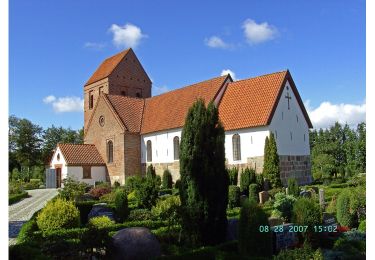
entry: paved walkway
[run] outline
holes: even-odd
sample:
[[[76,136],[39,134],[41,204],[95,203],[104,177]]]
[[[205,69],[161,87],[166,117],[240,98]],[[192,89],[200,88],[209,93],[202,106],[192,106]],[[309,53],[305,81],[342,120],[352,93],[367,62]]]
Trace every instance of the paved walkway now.
[[[31,190],[27,191],[30,197],[22,200],[14,204],[10,205],[8,210],[9,218],[9,245],[16,244],[16,238],[23,224],[31,218],[34,213],[45,206],[46,202],[54,197],[58,194],[57,189],[37,189],[35,190]]]

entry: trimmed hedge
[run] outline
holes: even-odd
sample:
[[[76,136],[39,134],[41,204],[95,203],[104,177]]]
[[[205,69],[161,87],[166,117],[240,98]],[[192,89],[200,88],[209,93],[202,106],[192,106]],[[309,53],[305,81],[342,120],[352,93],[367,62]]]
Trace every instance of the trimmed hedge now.
[[[228,205],[229,209],[232,209],[239,206],[240,204],[240,188],[236,185],[230,185],[228,191]]]
[[[125,190],[123,189],[117,189],[115,192],[115,212],[120,222],[123,222],[128,216],[129,212],[128,205],[127,194]]]
[[[173,184],[171,172],[167,169],[165,171],[164,169],[162,180],[162,187],[165,189],[170,189],[172,188],[172,184]]]
[[[252,183],[251,185],[250,183],[248,190],[249,188],[249,199],[251,199],[257,202],[258,202],[259,198],[258,193],[258,185],[254,183]]]
[[[23,192],[19,194],[17,194],[9,195],[9,205],[13,204],[27,197],[28,197],[28,193],[27,192]]]
[[[351,200],[353,200],[351,191],[349,190],[343,190],[338,197],[336,205],[337,209],[337,219],[340,224],[344,226],[353,227],[355,226],[358,220],[357,217],[356,212],[352,209],[351,204]]]
[[[300,193],[300,189],[297,181],[295,178],[289,178],[288,181],[288,195],[292,195],[296,197],[297,198],[298,198]]]
[[[80,213],[80,222],[83,226],[84,225],[88,223],[88,215],[92,208],[94,204],[100,203],[97,201],[77,201],[76,200],[75,205],[78,209]]]

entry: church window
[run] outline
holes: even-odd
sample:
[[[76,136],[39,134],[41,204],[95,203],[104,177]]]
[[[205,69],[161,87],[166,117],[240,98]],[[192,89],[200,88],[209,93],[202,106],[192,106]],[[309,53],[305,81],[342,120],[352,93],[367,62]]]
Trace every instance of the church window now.
[[[239,160],[241,160],[241,151],[240,136],[238,134],[234,134],[232,138],[233,152],[233,159],[234,161]]]
[[[104,116],[100,116],[99,119],[99,124],[102,128],[103,127],[105,123],[105,119]]]
[[[82,166],[83,172],[83,179],[91,179],[91,166]]]
[[[94,98],[92,91],[90,91],[89,94],[89,109],[92,109],[93,108]]]
[[[146,159],[147,157],[147,162],[152,162],[152,145],[151,140],[148,140],[147,143],[147,155]]]
[[[296,118],[298,124],[298,115],[296,115]]]
[[[113,143],[111,140],[107,142],[107,161],[108,163],[112,163],[113,161]]]
[[[179,137],[177,136],[175,136],[173,140],[174,150],[174,160],[179,160]]]
[[[292,132],[290,132],[290,137],[292,142]]]
[[[60,159],[60,154],[58,152],[57,157],[58,162]]]
[[[137,92],[136,95],[139,99],[141,96],[141,94]]]
[[[121,91],[121,95],[124,96],[126,96],[126,92],[125,91]]]

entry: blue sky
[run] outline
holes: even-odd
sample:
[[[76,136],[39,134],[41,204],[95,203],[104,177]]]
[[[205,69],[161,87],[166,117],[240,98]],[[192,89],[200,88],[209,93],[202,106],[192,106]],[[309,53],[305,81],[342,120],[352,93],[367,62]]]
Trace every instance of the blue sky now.
[[[9,3],[9,113],[27,119],[46,128],[53,125],[77,129],[83,127],[83,113],[81,108],[84,84],[103,59],[131,46],[152,80],[154,94],[160,93],[220,75],[224,69],[234,72],[237,80],[282,70],[289,69],[312,118],[313,124],[318,127],[325,127],[337,120],[354,124],[365,119],[366,78],[365,13],[365,1],[236,1],[232,3],[225,1],[73,1],[25,1],[15,0]]]

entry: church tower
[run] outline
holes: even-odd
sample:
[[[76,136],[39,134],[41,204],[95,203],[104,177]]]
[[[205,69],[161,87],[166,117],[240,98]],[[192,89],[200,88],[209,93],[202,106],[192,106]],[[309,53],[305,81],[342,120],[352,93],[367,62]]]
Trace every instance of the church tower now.
[[[130,48],[126,50],[106,59],[101,64],[86,83],[84,86],[84,129],[86,133],[87,126],[100,94],[103,93],[113,95],[120,95],[138,98],[146,98],[151,97],[151,91],[152,83],[135,54],[133,50]]]

